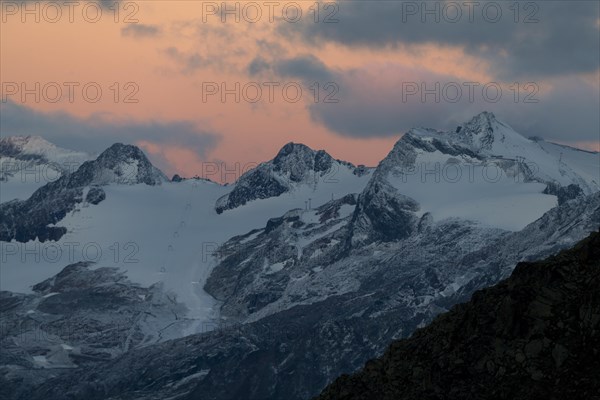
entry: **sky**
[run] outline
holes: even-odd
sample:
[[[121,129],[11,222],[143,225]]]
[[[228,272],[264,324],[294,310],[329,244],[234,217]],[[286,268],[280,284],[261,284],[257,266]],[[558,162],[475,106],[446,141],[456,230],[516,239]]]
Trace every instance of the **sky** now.
[[[63,147],[98,153],[115,142],[138,144],[166,174],[201,175],[217,166],[226,171],[241,171],[272,158],[286,142],[300,142],[356,164],[376,165],[406,131],[413,127],[452,129],[483,110],[490,111],[524,135],[600,151],[600,3],[596,1],[394,1],[372,0],[350,1],[116,1],[1,1],[0,20],[1,135],[39,135]]]

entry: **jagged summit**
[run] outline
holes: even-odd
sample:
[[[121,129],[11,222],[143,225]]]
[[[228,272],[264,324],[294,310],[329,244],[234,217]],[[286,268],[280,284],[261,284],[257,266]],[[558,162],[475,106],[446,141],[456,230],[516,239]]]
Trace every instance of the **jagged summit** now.
[[[521,146],[526,146],[532,144],[532,141],[524,137],[507,124],[497,119],[493,113],[485,111],[473,117],[474,118],[457,128],[455,132],[450,132],[449,136],[458,141],[460,141],[471,147],[474,151],[492,154],[509,156],[515,154],[515,149]]]
[[[142,183],[150,185],[156,185],[169,180],[160,170],[153,166],[141,149],[133,145],[129,145],[120,143],[115,143],[99,155],[96,160],[84,163],[79,170],[74,173],[70,180],[78,186],[94,184],[97,185],[103,185],[112,183],[125,184],[135,184]]]
[[[331,167],[334,160],[328,153],[323,150],[314,150],[303,144],[290,142],[283,146],[276,156],[272,161],[274,171],[286,174],[289,174],[290,181],[295,182],[300,182],[308,177],[311,173],[327,171]]]
[[[308,146],[301,143],[288,142],[288,143],[283,146],[279,151],[276,157],[274,158],[283,157],[290,154],[294,152],[313,152],[315,151]]]
[[[517,132],[508,124],[498,119],[493,113],[484,111],[453,130],[445,131],[423,128],[415,128],[410,130],[398,141],[385,159],[380,163],[378,176],[385,175],[394,169],[419,173],[419,168],[424,172],[431,168],[445,169],[448,164],[459,165],[463,173],[470,168],[483,168],[487,171],[495,170],[505,177],[517,177],[514,181],[535,181],[560,187],[575,185],[579,186],[584,194],[590,194],[600,190],[598,170],[599,153],[588,152],[541,140],[531,140]]]
[[[315,150],[303,144],[290,142],[282,147],[274,158],[243,174],[235,184],[234,190],[217,200],[216,207],[217,214],[243,205],[252,200],[275,197],[301,186],[309,186],[316,190],[317,186],[324,183],[331,183],[338,180],[343,175],[354,175],[357,179],[369,172],[365,167],[357,167],[348,162],[335,159],[324,150]]]
[[[102,152],[98,158],[98,160],[103,159],[123,159],[127,158],[143,160],[147,158],[146,157],[142,150],[136,146],[128,144],[119,143],[115,143],[112,145],[103,152]]]
[[[498,121],[494,113],[492,112],[487,111],[483,111],[478,114],[472,117],[471,119],[467,124],[491,125],[493,123]]]
[[[416,147],[430,147],[426,143],[432,143],[438,147],[442,142],[445,146],[454,147],[462,147],[482,156],[504,156],[509,157],[516,156],[519,152],[535,143],[514,130],[510,125],[498,119],[492,112],[485,111],[476,115],[468,121],[458,126],[455,130],[447,131],[442,131],[426,128],[412,128],[399,141],[412,141]]]

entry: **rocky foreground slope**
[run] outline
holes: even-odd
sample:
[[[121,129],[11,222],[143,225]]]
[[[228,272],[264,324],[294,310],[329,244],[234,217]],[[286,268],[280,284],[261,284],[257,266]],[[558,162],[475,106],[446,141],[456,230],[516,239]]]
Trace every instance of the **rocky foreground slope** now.
[[[411,338],[394,342],[380,359],[369,361],[361,371],[351,376],[345,375],[336,380],[316,399],[323,400],[394,399],[547,399],[600,399],[600,282],[600,233],[594,233],[571,249],[539,262],[523,262],[518,264],[511,277],[493,287],[476,292],[470,302],[456,306],[449,312],[440,316],[429,326],[414,333]]]

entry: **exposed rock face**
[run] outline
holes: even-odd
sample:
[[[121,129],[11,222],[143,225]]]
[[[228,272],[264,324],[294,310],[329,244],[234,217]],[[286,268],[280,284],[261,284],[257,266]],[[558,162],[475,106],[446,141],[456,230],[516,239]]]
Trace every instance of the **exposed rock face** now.
[[[369,171],[364,166],[356,167],[350,163],[334,159],[326,152],[322,150],[316,151],[302,144],[288,143],[281,149],[273,160],[263,163],[242,175],[231,192],[219,199],[216,204],[215,208],[218,213],[241,206],[253,200],[276,197],[293,189],[299,185],[315,185],[328,174],[333,175],[343,168],[352,171],[356,176],[366,175]]]
[[[66,228],[49,226],[63,219],[67,213],[75,209],[77,205],[85,201],[96,205],[105,198],[105,194],[101,186],[109,184],[134,184],[143,183],[149,185],[156,185],[168,180],[158,169],[154,167],[139,148],[131,145],[125,145],[117,143],[106,150],[95,160],[85,162],[73,173],[64,175],[54,182],[50,182],[35,191],[30,198],[24,201],[17,200],[4,203],[0,205],[0,240],[5,241],[15,240],[21,242],[37,239],[41,241],[52,240],[57,240],[66,233]]]
[[[223,301],[221,311],[229,317],[238,319],[247,317],[281,298],[291,283],[306,274],[313,274],[324,266],[332,263],[342,256],[342,249],[347,233],[343,228],[350,220],[357,196],[351,194],[310,211],[293,210],[278,218],[270,219],[264,228],[252,231],[245,235],[234,237],[219,249],[217,256],[220,261],[212,272],[205,285],[205,290],[218,300]]]
[[[562,186],[557,184],[553,182],[549,182],[543,193],[546,194],[551,194],[557,196],[558,204],[562,204],[567,201],[574,199],[584,194],[582,189],[578,185],[574,184],[570,184],[567,186]]]
[[[411,235],[394,241],[365,242],[348,246],[349,241],[355,236],[356,195],[337,200],[310,211],[294,210],[279,218],[270,219],[265,227],[231,239],[216,252],[217,264],[207,281],[205,290],[222,302],[221,314],[229,319],[252,321],[299,304],[315,303],[328,297],[350,292],[363,293],[389,286],[389,293],[379,300],[378,309],[405,306],[407,315],[432,314],[439,312],[450,303],[468,298],[473,291],[495,283],[509,275],[517,262],[548,256],[579,240],[600,223],[600,193],[570,201],[552,210],[519,232],[512,233],[457,219],[435,223],[427,213],[410,224]],[[378,295],[370,294],[368,299],[373,302]],[[375,235],[376,230],[364,230]]]
[[[179,182],[183,181],[183,178],[178,174],[174,174],[171,180],[173,182]]]
[[[361,371],[351,376],[343,376],[330,385],[317,399],[323,400],[344,399],[394,399],[497,399],[501,398],[522,399],[544,398],[549,399],[600,399],[600,288],[600,233],[593,234],[571,249],[539,262],[524,262],[518,264],[511,277],[493,287],[476,292],[469,303],[459,305],[436,319],[431,325],[414,333],[411,338],[394,342],[381,358],[368,362]]]
[[[186,328],[187,321],[183,318],[187,309],[158,285],[146,288],[133,284],[117,268],[95,267],[91,263],[81,262],[66,267],[55,276],[34,286],[32,294],[22,294],[0,291],[0,345],[2,349],[0,353],[0,396],[4,399],[16,398],[28,388],[23,382],[40,383],[47,379],[78,368],[105,363],[134,348],[162,341],[178,330]]]
[[[414,213],[419,210],[419,204],[413,199],[402,194],[395,188],[383,179],[378,179],[374,176],[360,196],[352,221],[352,246],[379,241],[393,241],[407,238],[416,231],[418,219]]]
[[[78,186],[86,186],[91,184],[102,185],[113,183],[120,184],[138,184],[143,183],[149,185],[157,185],[169,180],[162,172],[152,165],[145,155],[142,150],[135,146],[116,143],[100,154],[96,160],[84,163],[75,173],[70,175],[67,185],[71,187]]]

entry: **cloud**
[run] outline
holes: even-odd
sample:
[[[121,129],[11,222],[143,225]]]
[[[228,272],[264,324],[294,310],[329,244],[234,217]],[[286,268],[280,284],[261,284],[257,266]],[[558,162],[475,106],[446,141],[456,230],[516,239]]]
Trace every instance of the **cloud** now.
[[[507,117],[507,121],[519,132],[527,133],[527,136],[537,135],[549,140],[553,140],[566,143],[586,142],[593,142],[600,143],[600,93],[598,85],[591,85],[580,77],[565,77],[555,82],[551,89],[539,95],[539,103],[523,108],[514,103],[505,104],[501,111]]]
[[[325,95],[331,92],[320,85],[321,101],[315,102],[311,95],[307,105],[312,120],[341,136],[355,138],[374,138],[395,137],[414,127],[428,127],[440,129],[450,129],[462,123],[481,111],[488,110],[495,113],[525,136],[537,135],[549,139],[571,142],[598,140],[600,99],[598,85],[577,76],[560,77],[532,86],[519,85],[518,92],[511,83],[482,82],[470,83],[456,77],[389,63],[383,64],[371,64],[365,68],[344,70],[329,68],[314,56],[301,55],[297,57],[271,60],[256,59],[249,65],[261,65],[261,74],[271,73],[280,78],[298,78],[308,85],[312,82],[334,82],[338,90],[332,96],[337,102],[324,102]]]
[[[263,57],[259,56],[253,59],[248,66],[247,69],[248,74],[252,76],[259,75],[266,71],[267,71],[271,70],[271,66]]]
[[[247,71],[251,76],[262,75],[269,75],[284,78],[297,78],[309,85],[315,82],[323,83],[330,82],[335,78],[335,71],[330,70],[322,61],[313,55],[303,54],[289,58],[283,58],[275,57],[270,61],[261,56],[257,56],[251,61],[247,67]]]
[[[600,25],[598,21],[600,3],[585,1],[500,2],[496,1],[462,2],[351,1],[338,3],[340,9],[335,15],[339,23],[315,23],[309,18],[295,24],[280,24],[277,31],[287,37],[299,39],[313,46],[321,46],[327,43],[337,43],[352,47],[362,47],[386,49],[432,44],[462,48],[466,54],[480,58],[484,63],[488,63],[492,71],[498,79],[540,79],[546,77],[597,71],[600,66]],[[472,17],[466,3],[474,4]],[[434,10],[430,15],[426,10]]]
[[[0,109],[2,117],[0,121],[0,136],[23,135],[38,135],[62,147],[94,153],[99,153],[116,142],[134,143],[152,143],[158,146],[165,146],[188,149],[192,151],[203,159],[216,147],[220,140],[220,134],[199,129],[194,123],[187,121],[174,121],[170,122],[156,121],[137,121],[126,119],[114,120],[102,115],[95,115],[88,118],[78,118],[63,112],[43,113],[13,102],[9,101],[0,104]],[[170,167],[168,160],[158,160],[160,165]]]
[[[463,95],[462,100],[457,103],[438,101],[432,96],[427,95],[423,101],[420,86],[419,92],[409,96],[408,85],[419,85],[425,80],[429,89],[435,87],[435,82],[444,83],[457,81],[448,76],[431,73],[426,74],[422,71],[390,65],[379,65],[366,69],[334,72],[331,79],[339,90],[333,97],[337,102],[311,102],[309,106],[310,115],[313,120],[342,136],[356,138],[389,137],[398,136],[413,127],[423,126],[436,128],[445,125],[453,110],[461,109],[468,103],[467,96]]]
[[[161,28],[155,25],[137,24],[130,24],[121,29],[121,35],[131,37],[142,38],[155,37],[161,35]]]
[[[181,67],[184,74],[190,74],[198,70],[206,67],[212,64],[210,60],[204,57],[197,52],[189,53],[185,53],[181,51],[177,48],[172,46],[165,49],[165,54],[170,58],[178,63]]]
[[[320,60],[316,57],[312,55],[302,55],[292,58],[281,60],[274,64],[274,71],[279,75],[285,77],[296,77],[308,82],[329,82],[333,80],[335,74]]]

